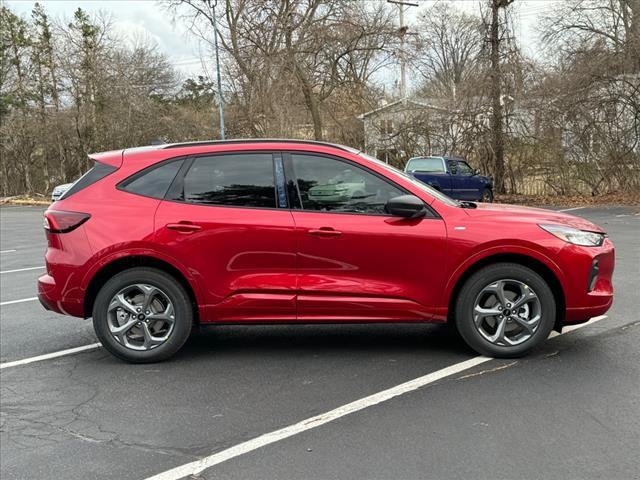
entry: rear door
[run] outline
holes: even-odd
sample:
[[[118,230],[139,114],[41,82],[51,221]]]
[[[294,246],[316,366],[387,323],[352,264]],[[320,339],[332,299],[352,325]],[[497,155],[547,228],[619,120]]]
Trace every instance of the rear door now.
[[[199,284],[206,298],[207,321],[259,321],[295,319],[296,251],[293,216],[286,204],[286,195],[276,187],[275,175],[283,177],[282,157],[269,152],[235,152],[199,156],[189,160],[184,172],[177,177],[155,215],[156,244],[162,245],[170,254],[188,268]]]
[[[298,180],[290,189],[290,198],[298,197],[294,206],[298,251],[298,319],[304,321],[409,320],[424,320],[430,318],[441,293],[446,254],[446,234],[444,222],[434,214],[426,218],[412,220],[389,216],[384,207],[389,199],[407,193],[401,188],[369,170],[343,159],[316,154],[293,152],[287,158],[287,175]]]

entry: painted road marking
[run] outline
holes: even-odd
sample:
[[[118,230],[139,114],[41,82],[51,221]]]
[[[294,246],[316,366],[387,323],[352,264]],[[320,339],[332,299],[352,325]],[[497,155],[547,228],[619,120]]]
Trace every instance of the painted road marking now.
[[[560,212],[565,212],[577,210],[587,208],[585,207],[575,207],[571,208],[558,210]]]
[[[382,403],[404,394],[412,392],[418,389],[450,376],[470,369],[493,359],[488,357],[478,356],[471,359],[461,362],[355,401],[324,413],[272,432],[267,433],[193,462],[188,463],[147,478],[146,480],[176,480],[191,476],[196,477],[205,470],[226,461],[303,432],[316,428],[345,416]],[[551,335],[550,338],[567,333],[594,323],[607,317],[603,315],[592,319],[586,323],[564,328],[562,334]]]
[[[5,274],[19,272],[26,271],[43,269],[47,267],[43,266],[38,266],[36,267],[30,267],[10,270],[0,271],[0,274]]]
[[[0,364],[0,369],[3,369],[32,363],[50,359],[56,358],[81,352],[94,349],[101,347],[101,343],[96,343],[73,348],[60,351],[20,360],[3,363]]]
[[[9,301],[1,302],[0,305],[1,306],[13,304],[28,302],[35,301],[39,299],[36,297],[30,297],[28,298],[22,299]]]
[[[18,250],[14,249],[9,249],[11,250],[1,250],[0,253],[1,254],[16,252]]]

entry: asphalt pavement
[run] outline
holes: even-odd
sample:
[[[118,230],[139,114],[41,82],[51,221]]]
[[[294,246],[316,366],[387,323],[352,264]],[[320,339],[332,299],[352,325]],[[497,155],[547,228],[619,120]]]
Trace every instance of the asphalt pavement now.
[[[158,365],[127,365],[99,348],[0,370],[0,477],[4,479],[143,479],[160,474],[170,480],[176,467],[233,450],[248,441],[426,375],[477,357],[457,338],[438,325],[292,325],[286,326],[221,326],[193,336],[176,358]],[[431,381],[425,385],[318,426],[313,425],[280,441],[271,441],[205,469],[194,478],[215,479],[586,479],[640,479],[640,296],[637,283],[640,276],[640,209],[627,207],[580,208],[570,211],[604,226],[616,246],[615,302],[606,319],[548,340],[530,356],[516,360],[492,360],[465,371]],[[2,207],[0,217],[0,363],[6,364],[97,342],[90,322],[46,312],[34,298],[45,246],[40,207]]]

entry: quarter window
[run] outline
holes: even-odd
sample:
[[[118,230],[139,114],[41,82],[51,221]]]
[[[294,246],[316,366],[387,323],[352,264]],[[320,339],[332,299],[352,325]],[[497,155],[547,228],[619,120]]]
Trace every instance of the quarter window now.
[[[372,214],[386,214],[385,207],[388,200],[394,197],[404,195],[403,191],[377,176],[365,170],[350,163],[320,156],[297,154],[292,154],[293,167],[297,181],[303,210]]]
[[[276,195],[274,179],[272,153],[257,153],[255,154],[240,154],[220,155],[196,158],[186,175],[184,180],[183,201],[200,204],[270,208],[276,208]]]
[[[89,170],[81,177],[73,183],[71,187],[67,189],[60,199],[65,199],[97,182],[98,181],[117,170],[117,168],[110,165],[95,162],[93,167]]]
[[[168,162],[136,175],[132,180],[126,182],[122,187],[126,191],[141,195],[160,199],[164,198],[166,193],[182,164],[184,160],[180,159],[175,161]]]

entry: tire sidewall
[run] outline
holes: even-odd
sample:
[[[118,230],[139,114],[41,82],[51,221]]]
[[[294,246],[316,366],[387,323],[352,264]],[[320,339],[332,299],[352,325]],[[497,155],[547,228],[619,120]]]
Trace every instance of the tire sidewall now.
[[[184,345],[190,334],[193,321],[193,313],[191,303],[183,287],[170,275],[158,270],[149,268],[134,268],[117,274],[105,283],[99,292],[94,303],[93,312],[93,324],[95,332],[105,349],[120,359],[133,363],[147,363],[161,361],[173,355]],[[119,343],[111,334],[108,326],[107,311],[109,303],[113,297],[123,288],[136,283],[142,283],[151,285],[160,289],[168,296],[174,307],[175,313],[175,321],[172,333],[167,341],[157,347],[147,351],[138,351],[130,349]]]
[[[464,285],[459,294],[456,304],[455,318],[456,328],[463,338],[473,349],[482,354],[493,357],[504,358],[518,357],[524,355],[544,341],[549,335],[555,323],[556,313],[556,305],[553,293],[543,278],[531,269],[518,264],[496,264],[482,269],[471,276]],[[539,298],[541,305],[542,317],[538,328],[531,338],[519,345],[506,347],[494,345],[485,339],[476,329],[473,319],[473,312],[475,301],[481,290],[488,285],[500,279],[510,279],[520,281],[530,286]]]

